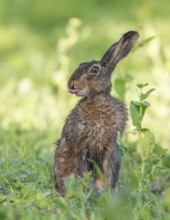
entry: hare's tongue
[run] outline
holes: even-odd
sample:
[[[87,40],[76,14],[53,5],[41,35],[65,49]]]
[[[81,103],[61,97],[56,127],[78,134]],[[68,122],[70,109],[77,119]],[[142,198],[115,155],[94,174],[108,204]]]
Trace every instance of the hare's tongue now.
[[[73,94],[75,94],[80,90],[78,89],[69,89],[69,92]]]

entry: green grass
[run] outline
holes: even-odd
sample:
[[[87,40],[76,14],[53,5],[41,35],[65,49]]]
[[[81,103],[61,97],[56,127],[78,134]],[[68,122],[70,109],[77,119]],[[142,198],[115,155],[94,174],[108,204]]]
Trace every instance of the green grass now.
[[[169,11],[170,5],[166,0],[158,1],[134,1],[116,0],[79,2],[75,0],[68,1],[64,0],[60,2],[39,0],[33,1],[6,0],[0,2],[0,100],[0,219],[8,220],[19,219],[87,219],[94,220],[131,219],[135,220],[170,219],[170,198],[169,175],[170,163],[169,152],[170,148],[169,139],[170,124],[169,119],[170,91],[169,87],[170,83],[169,65],[170,53]],[[116,68],[112,81],[113,85],[112,94],[124,100],[129,108],[131,101],[138,100],[136,89],[136,83],[149,83],[149,88],[157,89],[146,99],[151,105],[147,110],[142,123],[141,131],[136,131],[132,121],[138,117],[137,107],[133,106],[133,114],[128,123],[122,144],[124,151],[120,180],[115,193],[106,192],[100,197],[96,196],[93,190],[89,187],[90,173],[85,178],[76,180],[70,177],[68,181],[68,194],[65,198],[61,198],[55,193],[53,177],[53,162],[55,143],[59,137],[66,117],[79,99],[75,96],[68,94],[66,86],[68,78],[80,62],[99,59],[112,42],[116,41],[125,32],[132,29],[140,31],[140,42],[133,53]]]
[[[1,130],[1,158],[0,163],[1,167],[0,184],[0,200],[1,204],[0,213],[0,219],[109,219],[140,219],[168,219],[169,211],[170,192],[167,181],[168,173],[166,166],[162,166],[162,171],[157,170],[153,180],[154,187],[163,191],[161,195],[152,194],[146,190],[143,191],[144,195],[139,189],[140,182],[145,180],[145,177],[141,180],[139,171],[141,165],[140,156],[136,152],[136,146],[130,146],[126,145],[129,149],[124,151],[121,179],[116,193],[111,196],[110,192],[106,192],[100,197],[96,197],[88,184],[90,177],[88,173],[84,179],[79,179],[76,181],[71,177],[68,186],[68,194],[65,199],[58,197],[54,189],[52,172],[53,166],[53,153],[55,136],[52,132],[32,130],[32,131],[21,129],[14,124],[9,130]],[[157,152],[154,154],[157,159],[163,152],[156,146]],[[150,161],[149,167],[155,166]],[[151,155],[148,159],[151,160]]]

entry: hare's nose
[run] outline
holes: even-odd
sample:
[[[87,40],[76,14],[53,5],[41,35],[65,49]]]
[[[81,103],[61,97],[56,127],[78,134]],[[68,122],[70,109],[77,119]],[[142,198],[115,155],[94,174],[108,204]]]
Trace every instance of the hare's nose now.
[[[71,84],[71,89],[74,89],[74,83]]]
[[[70,89],[74,89],[75,87],[74,86],[74,82],[70,82],[69,81],[68,86]]]

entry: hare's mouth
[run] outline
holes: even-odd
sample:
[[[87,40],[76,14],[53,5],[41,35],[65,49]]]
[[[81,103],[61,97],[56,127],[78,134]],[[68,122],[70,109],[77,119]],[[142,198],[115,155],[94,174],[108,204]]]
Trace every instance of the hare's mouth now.
[[[73,94],[77,94],[80,90],[81,89],[77,89],[73,88],[75,89],[69,89],[69,92]]]

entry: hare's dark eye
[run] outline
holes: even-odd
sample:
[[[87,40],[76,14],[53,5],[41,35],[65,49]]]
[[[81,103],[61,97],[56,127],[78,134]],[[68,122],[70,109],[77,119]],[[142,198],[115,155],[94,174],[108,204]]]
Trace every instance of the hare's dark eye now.
[[[90,70],[91,73],[98,74],[100,70],[99,66],[93,66]]]

